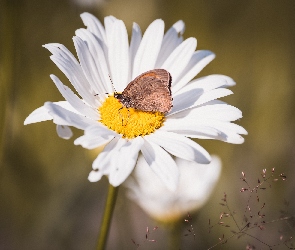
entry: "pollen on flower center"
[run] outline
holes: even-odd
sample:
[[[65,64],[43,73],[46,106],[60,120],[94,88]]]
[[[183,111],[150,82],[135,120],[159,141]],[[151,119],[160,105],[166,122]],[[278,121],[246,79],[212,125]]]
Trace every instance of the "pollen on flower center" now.
[[[122,134],[124,138],[133,138],[146,135],[153,133],[156,129],[160,128],[165,120],[164,114],[160,112],[152,112],[142,111],[131,108],[125,108],[114,96],[109,96],[102,105],[99,109],[101,116],[100,122],[104,124],[104,125],[120,134]]]

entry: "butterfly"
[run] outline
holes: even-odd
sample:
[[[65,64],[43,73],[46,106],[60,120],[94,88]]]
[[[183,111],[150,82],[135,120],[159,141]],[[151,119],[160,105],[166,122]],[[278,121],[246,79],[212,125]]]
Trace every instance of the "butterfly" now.
[[[127,108],[133,108],[137,110],[146,111],[167,113],[171,110],[172,106],[171,86],[172,78],[169,72],[163,69],[155,69],[146,72],[140,75],[130,82],[121,94],[117,93],[114,93],[114,97],[117,98],[122,105]]]

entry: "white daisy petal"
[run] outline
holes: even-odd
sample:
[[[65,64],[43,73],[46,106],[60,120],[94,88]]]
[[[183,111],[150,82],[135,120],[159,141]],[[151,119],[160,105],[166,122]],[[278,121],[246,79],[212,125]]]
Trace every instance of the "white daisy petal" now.
[[[94,34],[99,39],[104,42],[106,42],[106,38],[105,31],[101,23],[96,17],[89,13],[83,13],[80,15],[82,20],[84,24],[90,32]]]
[[[209,126],[218,130],[219,132],[220,130],[220,138],[215,138],[229,143],[237,144],[240,144],[244,142],[244,138],[239,135],[240,134],[247,134],[247,131],[239,125],[227,122],[225,122],[213,119],[206,119],[203,124],[209,127]]]
[[[204,139],[203,134],[206,139],[215,139],[224,141],[230,143],[241,144],[244,139],[238,134],[247,134],[247,131],[242,127],[236,124],[230,123],[231,120],[235,120],[236,116],[231,116],[229,111],[229,113],[220,111],[221,114],[216,115],[209,113],[206,114],[206,110],[210,110],[210,107],[204,106],[194,110],[189,114],[187,114],[184,118],[180,119],[169,119],[166,123],[165,129],[169,131],[177,131],[177,133],[185,134],[190,137],[195,138],[200,138]],[[202,127],[204,132],[207,129],[213,129],[213,131],[217,131],[217,134],[213,134],[207,133],[202,134],[194,133],[192,128],[194,128],[198,131],[202,131]],[[240,113],[238,109],[232,107],[234,112]],[[205,112],[196,112],[196,114],[191,114],[195,111],[199,111],[199,109]],[[228,105],[218,105],[221,106],[230,106]],[[208,109],[200,109],[204,107]],[[212,109],[212,113],[214,113],[214,109]],[[218,116],[222,117],[218,120]]]
[[[227,78],[225,77],[214,77],[212,74],[211,76],[207,76],[197,79],[191,81],[174,95],[175,98],[180,95],[186,92],[189,92],[196,89],[202,91],[203,93],[208,92],[214,89],[221,88],[228,84]]]
[[[225,102],[220,100],[213,100],[208,102],[205,104],[197,106],[199,107],[211,105],[221,104],[222,105],[229,105]]]
[[[94,108],[90,107],[86,104],[70,90],[67,86],[63,85],[61,81],[55,75],[51,75],[51,78],[56,85],[56,86],[64,98],[69,102],[72,107],[76,109],[79,113],[83,114],[92,119],[97,120],[99,119],[99,115],[97,111]]]
[[[98,135],[90,137],[90,136],[83,135],[75,140],[74,143],[76,145],[80,145],[85,148],[89,149],[93,149],[104,145],[108,143],[110,141],[115,137],[114,135],[110,135],[98,136]]]
[[[231,131],[235,133],[246,135],[249,133],[241,126],[233,123],[231,123],[220,121],[215,121],[217,120],[211,122],[216,125],[215,126],[215,127],[222,131],[221,127],[222,128],[223,128],[229,131]]]
[[[178,45],[182,43],[183,39],[182,35],[183,35],[185,29],[185,25],[183,21],[181,20],[180,20],[174,24],[166,33],[164,36],[160,52],[156,63],[155,68],[159,68],[170,55],[172,52]]]
[[[213,90],[221,87],[227,84],[227,80],[223,78],[219,78],[215,81],[212,81],[210,77],[204,77],[199,79],[192,81],[175,94],[173,102],[174,106],[168,115],[168,116],[172,116],[181,110],[185,110],[185,109],[200,105],[207,102],[211,101],[213,95],[216,99],[232,93],[230,90],[216,90],[214,93]],[[207,101],[205,97],[209,98]]]
[[[60,101],[58,102],[53,102],[54,104],[59,106],[65,109],[74,113],[79,114],[79,112],[74,108],[73,107],[68,101]]]
[[[170,115],[174,114],[181,111],[201,105],[212,100],[223,97],[233,94],[233,92],[232,91],[227,89],[219,88],[220,89],[215,89],[211,91],[202,94],[201,95],[199,90],[195,89],[191,91],[183,93],[175,97],[173,101],[174,105],[171,111],[170,110]]]
[[[58,136],[64,139],[69,139],[71,138],[73,134],[71,129],[67,126],[62,125],[58,125],[57,124],[56,129]]]
[[[91,182],[96,182],[100,180],[103,175],[103,173],[99,171],[93,170],[89,173],[88,180]]]
[[[198,51],[196,51],[191,58],[187,66],[183,71],[181,75],[177,78],[179,79],[174,79],[173,85],[172,88],[172,93],[175,93],[183,87],[191,80],[209,63],[215,58],[215,54],[210,51],[202,50]]]
[[[96,174],[96,176],[109,175],[109,181],[113,186],[117,186],[121,184],[127,177],[133,169],[135,165],[137,158],[138,153],[142,144],[143,144],[142,140],[140,137],[131,143],[124,139],[120,139],[116,138],[114,139],[108,144],[106,146],[93,163],[93,169],[98,171],[101,174]],[[129,160],[127,162],[122,160],[120,156],[124,155],[124,158]],[[127,158],[126,152],[129,156]]]
[[[151,168],[170,190],[175,190],[177,186],[178,182],[178,169],[173,159],[172,158],[166,151],[156,144],[152,142],[148,142],[146,139],[141,149],[143,155],[146,161]]]
[[[142,33],[140,28],[138,24],[137,23],[133,23],[132,34],[130,44],[129,58],[130,60],[130,67],[129,78],[131,78],[131,71],[133,67],[134,63],[135,56],[139,47],[140,43],[142,39]]]
[[[138,154],[144,142],[144,140],[140,137],[138,137],[131,141],[126,141],[126,142],[120,149],[119,155],[117,157],[121,160],[117,161],[117,165],[113,167],[110,173],[109,178],[109,182],[114,186],[118,186],[126,180],[126,179],[131,173],[135,166],[138,156]]]
[[[195,107],[203,104],[216,99],[227,96],[233,94],[233,92],[231,90],[222,88],[218,88],[220,89],[215,89],[209,92],[204,93],[192,106]]]
[[[108,54],[107,51],[107,36],[104,28],[100,21],[90,13],[83,13],[81,16],[83,22],[86,27],[87,25],[87,30],[91,32],[97,39],[99,44],[103,50],[103,52],[106,59]]]
[[[169,40],[169,35],[180,37],[182,37],[183,34],[185,30],[185,23],[181,20],[178,21],[174,24],[173,25],[167,32],[165,35],[163,43],[166,42],[166,39]],[[172,34],[169,33],[172,32]]]
[[[117,155],[120,145],[119,141],[120,142],[119,138],[115,138],[109,142],[105,147],[103,150],[94,161],[92,166],[93,170],[94,171],[91,171],[88,177],[88,181],[94,182],[99,181],[103,175],[108,175],[110,171],[110,169],[113,163],[116,158],[116,153]]]
[[[236,144],[240,144],[244,143],[244,138],[238,134],[237,134],[233,132],[224,130],[222,136],[225,138],[220,140],[228,143]]]
[[[114,132],[115,131],[110,130],[104,126],[98,123],[93,125],[89,126],[85,129],[85,134],[82,136],[76,139],[74,142],[75,145],[80,145],[85,148],[92,149],[97,147],[102,146],[107,143],[115,137],[118,135]]]
[[[193,161],[203,164],[208,164],[211,160],[209,153],[202,147],[198,144],[189,139],[175,133],[170,132],[166,132],[158,130],[154,133],[146,137],[145,139],[158,145],[165,149],[169,153],[178,157],[186,160]]]
[[[224,81],[224,85],[221,87],[230,87],[236,85],[236,82],[231,78],[227,76],[223,75],[215,74],[214,74],[204,77],[198,79],[199,81],[204,80],[209,82]]]
[[[187,65],[193,54],[196,48],[197,44],[197,40],[194,38],[188,38],[177,47],[160,67],[169,71],[172,77],[172,82],[173,84],[173,79],[177,79],[180,74]]]
[[[74,36],[73,39],[74,43],[80,63],[83,70],[84,74],[86,77],[91,86],[93,86],[94,91],[93,92],[93,96],[97,96],[97,94],[100,96],[104,94],[106,90],[102,89],[102,88],[97,86],[101,79],[98,73],[97,66],[95,62],[94,61],[98,59],[96,57],[95,59],[92,55],[86,42],[83,41],[80,37]]]
[[[89,136],[93,136],[97,135],[102,136],[107,135],[111,135],[118,136],[118,134],[114,131],[109,129],[100,123],[96,123],[96,124],[90,126],[86,128],[85,133],[85,135]]]
[[[164,29],[164,23],[162,20],[158,19],[151,23],[147,29],[144,34],[141,42],[134,59],[134,62],[132,74],[132,79],[133,79],[142,73],[154,68],[161,46],[163,37]]]
[[[223,121],[234,121],[238,119],[242,118],[242,113],[240,110],[233,106],[225,104],[213,104],[211,105],[206,105],[182,111],[173,115],[169,116],[170,119],[177,119],[181,120],[181,118],[184,123],[191,122],[189,121],[194,120],[200,123],[207,119],[213,119]]]
[[[113,23],[114,24],[116,20],[119,20],[113,16],[108,16],[104,18],[105,31],[106,35],[106,41],[108,42],[109,37],[112,32],[113,27]]]
[[[116,20],[113,24],[112,30],[108,36],[108,57],[112,80],[116,90],[120,92],[124,90],[128,82],[129,70],[129,56],[128,37],[126,28],[122,20]]]
[[[162,130],[175,133],[180,134],[187,137],[205,139],[219,138],[220,134],[220,133],[217,129],[201,124],[197,124],[191,123],[191,119],[188,123],[188,121],[185,122],[181,120],[175,119],[170,119],[165,122],[165,126],[162,129]]]
[[[55,104],[50,102],[46,102],[44,105],[47,110],[48,108],[49,114],[53,117],[53,121],[55,124],[62,125],[73,126],[80,129],[84,129],[90,125],[95,124],[95,121],[92,120],[65,109]]]
[[[193,89],[185,92],[175,96],[173,99],[173,106],[171,110],[168,115],[169,116],[170,116],[183,110],[193,107],[196,102],[202,95],[204,93],[202,89],[195,89],[195,88]]]
[[[176,133],[185,137],[187,137],[197,139],[211,139],[225,141],[225,139],[219,131],[215,129],[207,127],[206,130],[208,130],[210,129],[215,132],[215,134],[211,133],[204,133],[190,129],[186,129],[188,128],[169,130],[169,132],[171,132]]]
[[[103,175],[108,175],[113,164],[113,163],[117,158],[116,156],[119,152],[120,147],[124,141],[123,140],[118,138],[115,138],[109,142],[105,147],[103,150],[94,161],[92,166],[93,170],[98,170],[103,173],[101,174]]]
[[[50,120],[54,119],[53,118],[49,113],[47,108],[43,106],[41,106],[35,110],[25,119],[24,124],[25,125],[33,123],[45,121]],[[53,103],[64,108],[70,111],[78,113],[77,112],[67,101],[62,101],[58,102],[55,102]]]
[[[89,31],[85,29],[79,29],[75,32],[78,37],[79,37],[86,43],[89,49],[90,54],[93,60],[93,63],[97,66],[93,69],[97,71],[97,73],[95,74],[97,78],[94,83],[93,88],[96,92],[98,94],[102,95],[106,93],[112,93],[113,91],[108,68],[107,60],[106,60],[103,47],[100,44],[97,38]]]
[[[36,109],[25,119],[24,124],[25,125],[26,125],[30,124],[44,121],[51,120],[53,119],[51,115],[49,114],[48,109],[43,106],[40,107]]]
[[[90,105],[95,107],[99,103],[96,99],[93,92],[91,91],[91,87],[88,82],[79,64],[75,58],[68,49],[64,46],[60,44],[47,44],[42,46],[48,49],[53,55],[49,57],[67,77],[80,96]]]

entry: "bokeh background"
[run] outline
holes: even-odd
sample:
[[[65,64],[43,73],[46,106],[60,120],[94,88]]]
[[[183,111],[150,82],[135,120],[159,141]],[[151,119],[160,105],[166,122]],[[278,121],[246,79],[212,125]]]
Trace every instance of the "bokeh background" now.
[[[191,36],[198,38],[198,49],[209,49],[216,53],[217,58],[198,75],[201,76],[217,73],[231,76],[238,84],[232,88],[234,95],[222,99],[241,109],[244,117],[238,123],[247,129],[249,133],[243,145],[232,145],[217,141],[197,141],[211,153],[219,155],[223,162],[222,176],[213,195],[203,209],[192,215],[196,239],[184,235],[189,225],[185,224],[181,233],[182,249],[207,249],[217,243],[222,234],[231,235],[230,229],[236,230],[234,223],[228,228],[216,226],[208,234],[208,218],[212,224],[218,221],[220,213],[227,210],[218,204],[226,191],[230,207],[236,214],[237,221],[241,224],[249,195],[238,191],[246,185],[239,179],[243,170],[252,186],[256,184],[262,170],[276,168],[275,174],[286,173],[286,182],[279,181],[260,194],[260,203],[252,203],[258,208],[266,201],[264,212],[268,221],[278,218],[285,199],[290,202],[289,211],[294,214],[295,120],[295,72],[294,68],[295,56],[295,4],[294,0],[278,1],[243,1],[229,0],[225,1],[161,0],[90,0],[86,1],[72,0],[0,0],[0,133],[0,249],[95,249],[108,184],[106,178],[97,183],[91,183],[86,180],[96,153],[73,145],[73,139],[63,140],[56,135],[55,124],[48,122],[24,126],[22,121],[35,109],[47,101],[57,101],[63,99],[49,77],[52,72],[68,84],[67,80],[49,58],[50,53],[41,45],[55,41],[65,45],[74,53],[72,38],[76,29],[83,27],[79,14],[85,11],[95,14],[102,22],[105,15],[113,15],[124,21],[130,34],[133,21],[138,22],[143,32],[156,17],[165,20],[166,30],[175,22],[181,19],[186,23],[185,39]],[[136,205],[126,198],[125,190],[120,188],[107,249],[137,249],[131,239],[140,244],[140,249],[167,249],[167,232],[161,224],[152,220]],[[281,232],[284,227],[281,223],[275,222],[268,225],[265,230],[251,231],[254,235],[267,244],[277,244],[280,235],[294,234],[294,228]],[[265,245],[248,236],[238,239],[234,237],[223,245],[219,245],[214,249],[244,249],[248,243],[255,245],[257,249],[269,249]],[[150,236],[155,242],[145,242],[146,227],[152,228],[159,226]],[[74,138],[81,135],[81,131],[75,130]],[[277,249],[285,249],[282,244]]]

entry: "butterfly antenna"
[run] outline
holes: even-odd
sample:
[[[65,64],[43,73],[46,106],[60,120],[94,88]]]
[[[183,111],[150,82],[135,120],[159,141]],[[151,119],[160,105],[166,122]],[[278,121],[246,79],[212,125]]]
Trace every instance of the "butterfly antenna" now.
[[[111,82],[114,90],[115,92],[116,93],[117,93],[116,89],[110,76],[111,75],[108,75]]]

